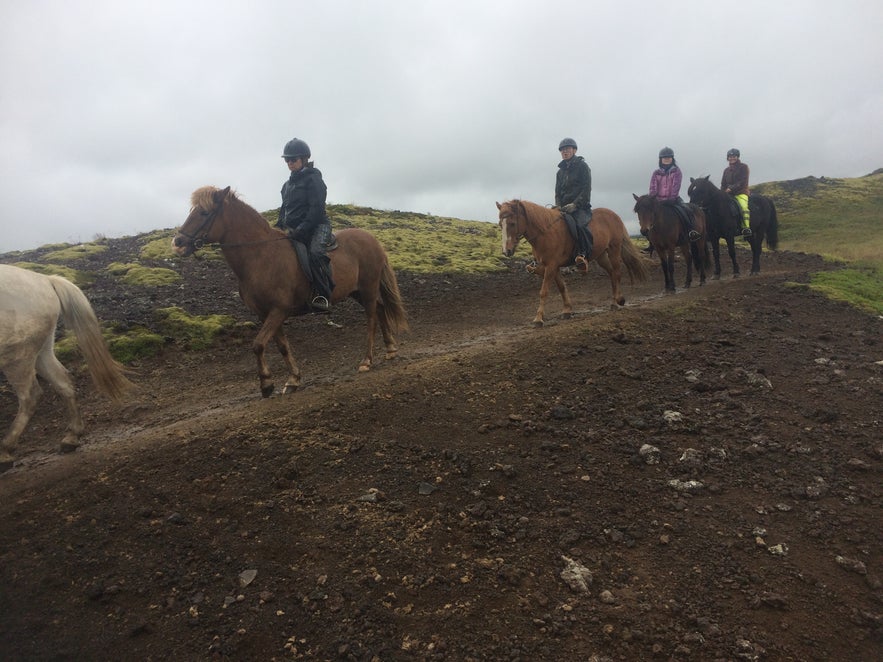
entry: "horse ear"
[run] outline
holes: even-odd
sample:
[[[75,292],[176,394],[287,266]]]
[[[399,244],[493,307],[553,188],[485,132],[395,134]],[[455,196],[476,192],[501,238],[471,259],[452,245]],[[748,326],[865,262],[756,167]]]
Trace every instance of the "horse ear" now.
[[[704,177],[705,180],[709,180],[710,179],[710,175],[708,175]]]
[[[639,196],[637,196],[637,195],[633,193],[633,197],[636,201],[639,200]]]
[[[498,209],[499,210],[503,209],[502,208],[501,204],[498,202],[495,203]]]
[[[692,177],[690,177],[690,181],[692,185],[695,181],[696,180]]]

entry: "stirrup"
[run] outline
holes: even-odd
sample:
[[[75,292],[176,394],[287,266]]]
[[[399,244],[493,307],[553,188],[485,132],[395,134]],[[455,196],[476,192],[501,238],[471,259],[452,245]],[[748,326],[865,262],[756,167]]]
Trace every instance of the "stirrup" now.
[[[310,303],[310,307],[316,312],[325,313],[330,312],[330,304],[327,298],[321,295],[317,295],[312,299]]]
[[[743,237],[747,237],[752,236],[753,233],[750,227],[744,227],[741,231],[741,233]]]
[[[574,261],[577,270],[584,274],[588,272],[589,264],[585,256],[581,255],[577,255]]]
[[[525,265],[525,268],[528,273],[532,274],[536,274],[538,270],[538,265],[536,261],[531,261],[531,262]]]
[[[689,240],[692,241],[696,241],[700,239],[702,235],[697,231],[695,230],[690,230],[688,234]]]

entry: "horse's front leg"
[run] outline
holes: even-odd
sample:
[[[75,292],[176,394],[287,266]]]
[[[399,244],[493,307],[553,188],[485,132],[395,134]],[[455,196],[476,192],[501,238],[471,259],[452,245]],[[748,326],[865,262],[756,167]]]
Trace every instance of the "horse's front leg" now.
[[[719,238],[713,238],[711,241],[712,251],[714,263],[714,270],[713,279],[716,280],[720,279],[721,274],[720,253]]]
[[[275,337],[280,330],[287,316],[286,312],[282,310],[273,310],[266,317],[254,340],[252,348],[258,364],[258,373],[262,397],[269,397],[273,392],[275,388],[265,356],[266,348],[271,338]]]
[[[740,271],[738,261],[736,256],[735,239],[732,235],[726,238],[728,254],[731,260],[733,272],[733,278],[738,278],[740,275]]]
[[[540,291],[540,303],[534,319],[532,323],[536,327],[542,327],[544,324],[544,311],[547,297],[550,289],[551,283],[555,281],[555,276],[559,270],[558,268],[553,269],[550,265],[546,265]]]

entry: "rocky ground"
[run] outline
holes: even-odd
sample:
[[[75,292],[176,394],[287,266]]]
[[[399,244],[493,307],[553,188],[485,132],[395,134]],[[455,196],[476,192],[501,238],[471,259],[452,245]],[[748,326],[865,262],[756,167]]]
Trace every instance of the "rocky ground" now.
[[[399,276],[413,328],[400,338],[401,357],[357,375],[365,328],[356,304],[338,306],[332,316],[291,319],[287,328],[301,362],[306,385],[298,394],[260,399],[248,329],[228,335],[210,352],[184,353],[171,344],[160,356],[135,366],[140,391],[120,406],[100,399],[75,365],[88,434],[81,450],[67,456],[54,453],[64,423],[56,395],[47,393],[18,450],[19,463],[0,479],[0,660],[643,660],[880,660],[883,643],[883,487],[883,379],[881,321],[796,286],[827,265],[814,255],[764,253],[762,276],[717,281],[664,297],[658,264],[649,283],[626,287],[627,308],[609,311],[609,284],[601,273],[567,275],[578,315],[532,329],[539,282],[515,265],[510,273],[477,277]],[[224,264],[192,259],[175,264],[186,284],[150,291],[118,291],[107,281],[87,291],[101,318],[141,322],[158,306],[178,304],[192,312],[225,312],[249,320]],[[6,424],[15,412],[14,399],[3,385],[0,411]],[[117,262],[130,260],[125,241],[112,241]],[[273,367],[282,382],[282,362],[273,354]],[[746,274],[750,255],[739,251]]]

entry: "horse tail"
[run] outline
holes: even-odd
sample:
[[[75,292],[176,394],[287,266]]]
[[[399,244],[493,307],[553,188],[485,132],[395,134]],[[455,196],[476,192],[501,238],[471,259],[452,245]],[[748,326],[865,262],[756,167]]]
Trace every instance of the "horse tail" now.
[[[769,249],[776,250],[778,247],[778,223],[776,206],[772,199],[769,199],[770,210],[769,213],[769,220],[766,235],[767,245]]]
[[[626,232],[624,231],[621,244],[621,257],[624,264],[629,275],[630,281],[633,285],[636,282],[645,282],[649,276],[649,272],[645,261],[642,257],[637,247],[631,240]]]
[[[382,269],[380,283],[381,306],[379,312],[388,328],[395,332],[409,330],[406,312],[395,274],[386,259]]]
[[[99,323],[92,307],[87,298],[77,286],[62,277],[53,275],[49,279],[59,300],[65,324],[75,333],[80,350],[84,356],[94,383],[98,390],[115,400],[121,399],[124,393],[134,386],[125,376],[126,369],[112,357],[102,335]]]

